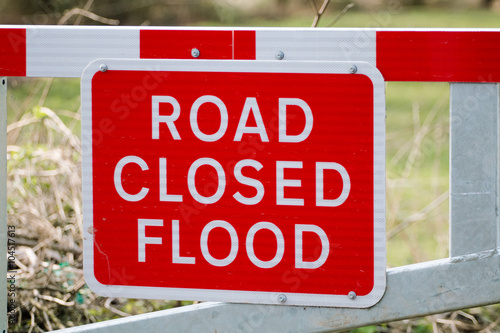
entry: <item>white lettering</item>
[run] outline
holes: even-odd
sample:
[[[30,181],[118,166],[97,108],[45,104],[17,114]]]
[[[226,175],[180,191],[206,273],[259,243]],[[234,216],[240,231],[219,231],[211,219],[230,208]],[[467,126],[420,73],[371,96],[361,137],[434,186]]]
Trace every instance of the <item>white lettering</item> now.
[[[118,194],[125,200],[131,202],[136,202],[142,200],[147,194],[149,190],[148,188],[142,187],[139,193],[135,194],[130,194],[125,191],[122,185],[121,177],[124,166],[130,163],[134,163],[140,166],[143,171],[149,169],[147,164],[142,158],[135,156],[131,155],[122,158],[117,164],[115,168],[114,175],[114,182],[115,188]]]
[[[179,220],[172,220],[172,263],[185,264],[195,264],[195,257],[181,257],[180,254],[180,241]]]
[[[262,169],[263,165],[259,162],[251,159],[245,159],[247,160],[242,160],[237,163],[234,168],[234,175],[237,181],[244,185],[253,186],[257,191],[256,195],[251,198],[247,198],[243,196],[239,191],[232,196],[239,202],[246,205],[254,205],[259,203],[262,199],[264,195],[264,188],[263,184],[259,181],[255,179],[247,177],[242,175],[242,168],[247,166],[252,167],[258,171]]]
[[[227,129],[228,125],[228,114],[227,109],[225,105],[221,99],[215,96],[209,95],[205,95],[198,98],[193,104],[191,108],[190,117],[190,122],[192,130],[196,137],[201,140],[207,142],[214,142],[220,139],[225,133]],[[220,113],[221,121],[220,126],[216,133],[212,134],[206,134],[201,131],[198,125],[198,111],[200,106],[205,103],[211,103],[215,104],[218,108]]]
[[[304,141],[308,137],[312,130],[313,124],[313,116],[312,112],[310,108],[306,102],[300,99],[296,98],[279,98],[279,142],[300,142]],[[287,106],[289,106],[292,105],[300,107],[304,113],[305,117],[305,125],[303,130],[300,134],[296,135],[287,135],[286,125],[287,115]]]
[[[160,197],[160,201],[165,202],[180,202],[184,201],[182,195],[167,194],[167,159],[165,158],[160,158],[159,161],[159,170],[160,174],[159,175]]]
[[[284,198],[284,187],[301,187],[301,180],[293,179],[284,179],[284,168],[297,169],[301,169],[303,163],[300,161],[276,161],[276,185],[277,205],[303,206],[304,206],[304,199],[292,198]]]
[[[316,206],[329,207],[334,207],[339,206],[345,202],[349,195],[351,186],[350,178],[348,173],[346,169],[341,165],[337,163],[331,162],[316,162]],[[342,191],[338,198],[334,199],[324,199],[324,175],[323,171],[326,169],[335,170],[340,174],[342,179],[343,185]]]
[[[177,100],[171,96],[152,96],[152,139],[159,139],[159,123],[166,123],[174,140],[181,140],[180,136],[176,128],[174,123],[180,115],[180,106]],[[160,103],[168,103],[172,105],[173,111],[171,115],[165,116],[160,115]]]
[[[223,168],[220,163],[215,160],[211,158],[201,158],[193,162],[188,172],[188,188],[193,198],[199,202],[205,204],[212,204],[218,201],[222,196],[224,194],[226,183],[225,173]],[[199,167],[203,165],[209,165],[213,167],[216,171],[218,179],[218,183],[216,192],[211,196],[207,197],[200,194],[199,193],[196,187],[195,180],[196,173]]]
[[[234,139],[234,141],[241,141],[243,134],[259,134],[262,142],[269,142],[269,138],[268,138],[264,123],[259,109],[256,98],[252,97],[247,97],[239,121]],[[251,110],[256,123],[256,127],[247,127],[246,125],[250,112]]]
[[[202,253],[207,262],[214,266],[221,267],[226,266],[233,262],[237,255],[239,243],[238,238],[236,231],[232,225],[225,221],[219,220],[215,220],[210,222],[203,228],[200,239],[200,245]],[[229,255],[223,259],[217,259],[212,256],[209,251],[208,246],[208,238],[210,231],[215,228],[222,228],[226,230],[229,234],[231,241],[231,247]]]
[[[268,222],[259,222],[251,227],[247,234],[246,242],[246,246],[247,254],[251,262],[256,266],[260,268],[271,268],[276,266],[282,259],[284,254],[285,248],[285,244],[283,235],[281,231],[275,224]],[[274,258],[268,261],[263,261],[256,257],[253,244],[255,235],[258,231],[263,229],[267,229],[273,232],[276,238],[277,244],[277,250]]]
[[[146,262],[146,244],[155,244],[159,245],[162,244],[162,238],[158,237],[145,237],[145,230],[146,226],[163,226],[163,220],[159,219],[138,219],[138,262]]]
[[[295,268],[311,269],[315,269],[321,267],[326,261],[328,257],[330,248],[329,241],[327,236],[325,232],[319,227],[315,225],[304,225],[297,224],[295,227]],[[314,261],[304,261],[303,256],[303,232],[312,232],[318,235],[320,239],[322,246],[321,253],[318,259]]]

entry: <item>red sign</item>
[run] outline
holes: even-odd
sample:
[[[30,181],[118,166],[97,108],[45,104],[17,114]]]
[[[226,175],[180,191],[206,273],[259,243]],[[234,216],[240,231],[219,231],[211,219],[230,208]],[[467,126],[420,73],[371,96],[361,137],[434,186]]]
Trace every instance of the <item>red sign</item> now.
[[[357,63],[357,74],[348,72],[352,64],[319,62],[312,63],[240,61],[103,60],[89,64],[82,77],[84,164],[85,269],[87,282],[97,293],[116,296],[265,303],[276,304],[366,307],[375,304],[385,291],[384,94],[383,79],[376,69],[365,63]],[[100,64],[106,64],[107,70],[99,71]]]

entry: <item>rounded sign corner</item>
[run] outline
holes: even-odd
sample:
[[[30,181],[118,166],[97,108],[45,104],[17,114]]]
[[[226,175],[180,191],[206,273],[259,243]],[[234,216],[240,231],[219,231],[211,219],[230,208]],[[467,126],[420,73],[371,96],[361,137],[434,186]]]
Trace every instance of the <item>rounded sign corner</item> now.
[[[81,76],[82,86],[85,84],[91,84],[91,82],[97,74],[106,72],[109,68],[109,63],[110,63],[117,59],[110,59],[104,58],[102,59],[97,59],[93,60],[86,65],[83,70]]]
[[[353,62],[353,63],[357,68],[357,72],[352,75],[364,75],[368,77],[372,82],[374,86],[375,87],[379,85],[383,85],[381,86],[384,87],[385,80],[382,74],[378,68],[370,63],[366,62]]]
[[[360,305],[359,307],[362,308],[370,308],[378,304],[383,298],[385,294],[386,290],[386,286],[385,271],[384,272],[384,279],[380,281],[378,281],[378,284],[374,286],[374,288],[367,295],[363,296],[362,295],[363,301]]]
[[[109,287],[108,285],[103,284],[96,279],[95,275],[95,271],[92,269],[84,269],[84,274],[85,282],[93,292],[101,296],[112,296],[107,291]]]

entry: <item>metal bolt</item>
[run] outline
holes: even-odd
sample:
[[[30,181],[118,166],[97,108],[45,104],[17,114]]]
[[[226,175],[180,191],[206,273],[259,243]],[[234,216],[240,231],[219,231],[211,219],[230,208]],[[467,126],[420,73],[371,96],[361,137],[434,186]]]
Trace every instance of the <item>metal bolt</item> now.
[[[284,52],[283,51],[279,51],[275,54],[275,58],[278,60],[283,60],[285,55],[284,56]]]
[[[349,69],[349,73],[354,74],[357,72],[357,66],[355,65],[351,65]]]
[[[354,291],[350,291],[348,294],[348,298],[352,300],[356,299],[357,296],[355,292]]]
[[[282,294],[281,293],[278,297],[278,302],[280,303],[284,303],[288,300],[287,299],[286,295]]]
[[[108,70],[108,66],[106,64],[102,64],[99,66],[99,70],[102,72],[106,72]]]
[[[197,48],[193,48],[191,51],[191,54],[193,58],[198,58],[200,56],[200,52]]]

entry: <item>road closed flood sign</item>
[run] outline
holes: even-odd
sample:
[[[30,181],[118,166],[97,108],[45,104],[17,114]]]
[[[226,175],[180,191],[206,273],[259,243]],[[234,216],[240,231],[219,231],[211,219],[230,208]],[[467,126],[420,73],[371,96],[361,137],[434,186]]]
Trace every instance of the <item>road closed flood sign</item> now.
[[[82,120],[84,198],[85,260],[85,280],[96,293],[107,296],[343,307],[369,307],[380,301],[385,289],[385,103],[383,78],[377,69],[366,63],[322,62],[184,60],[105,60],[93,61],[84,71],[82,79]]]

